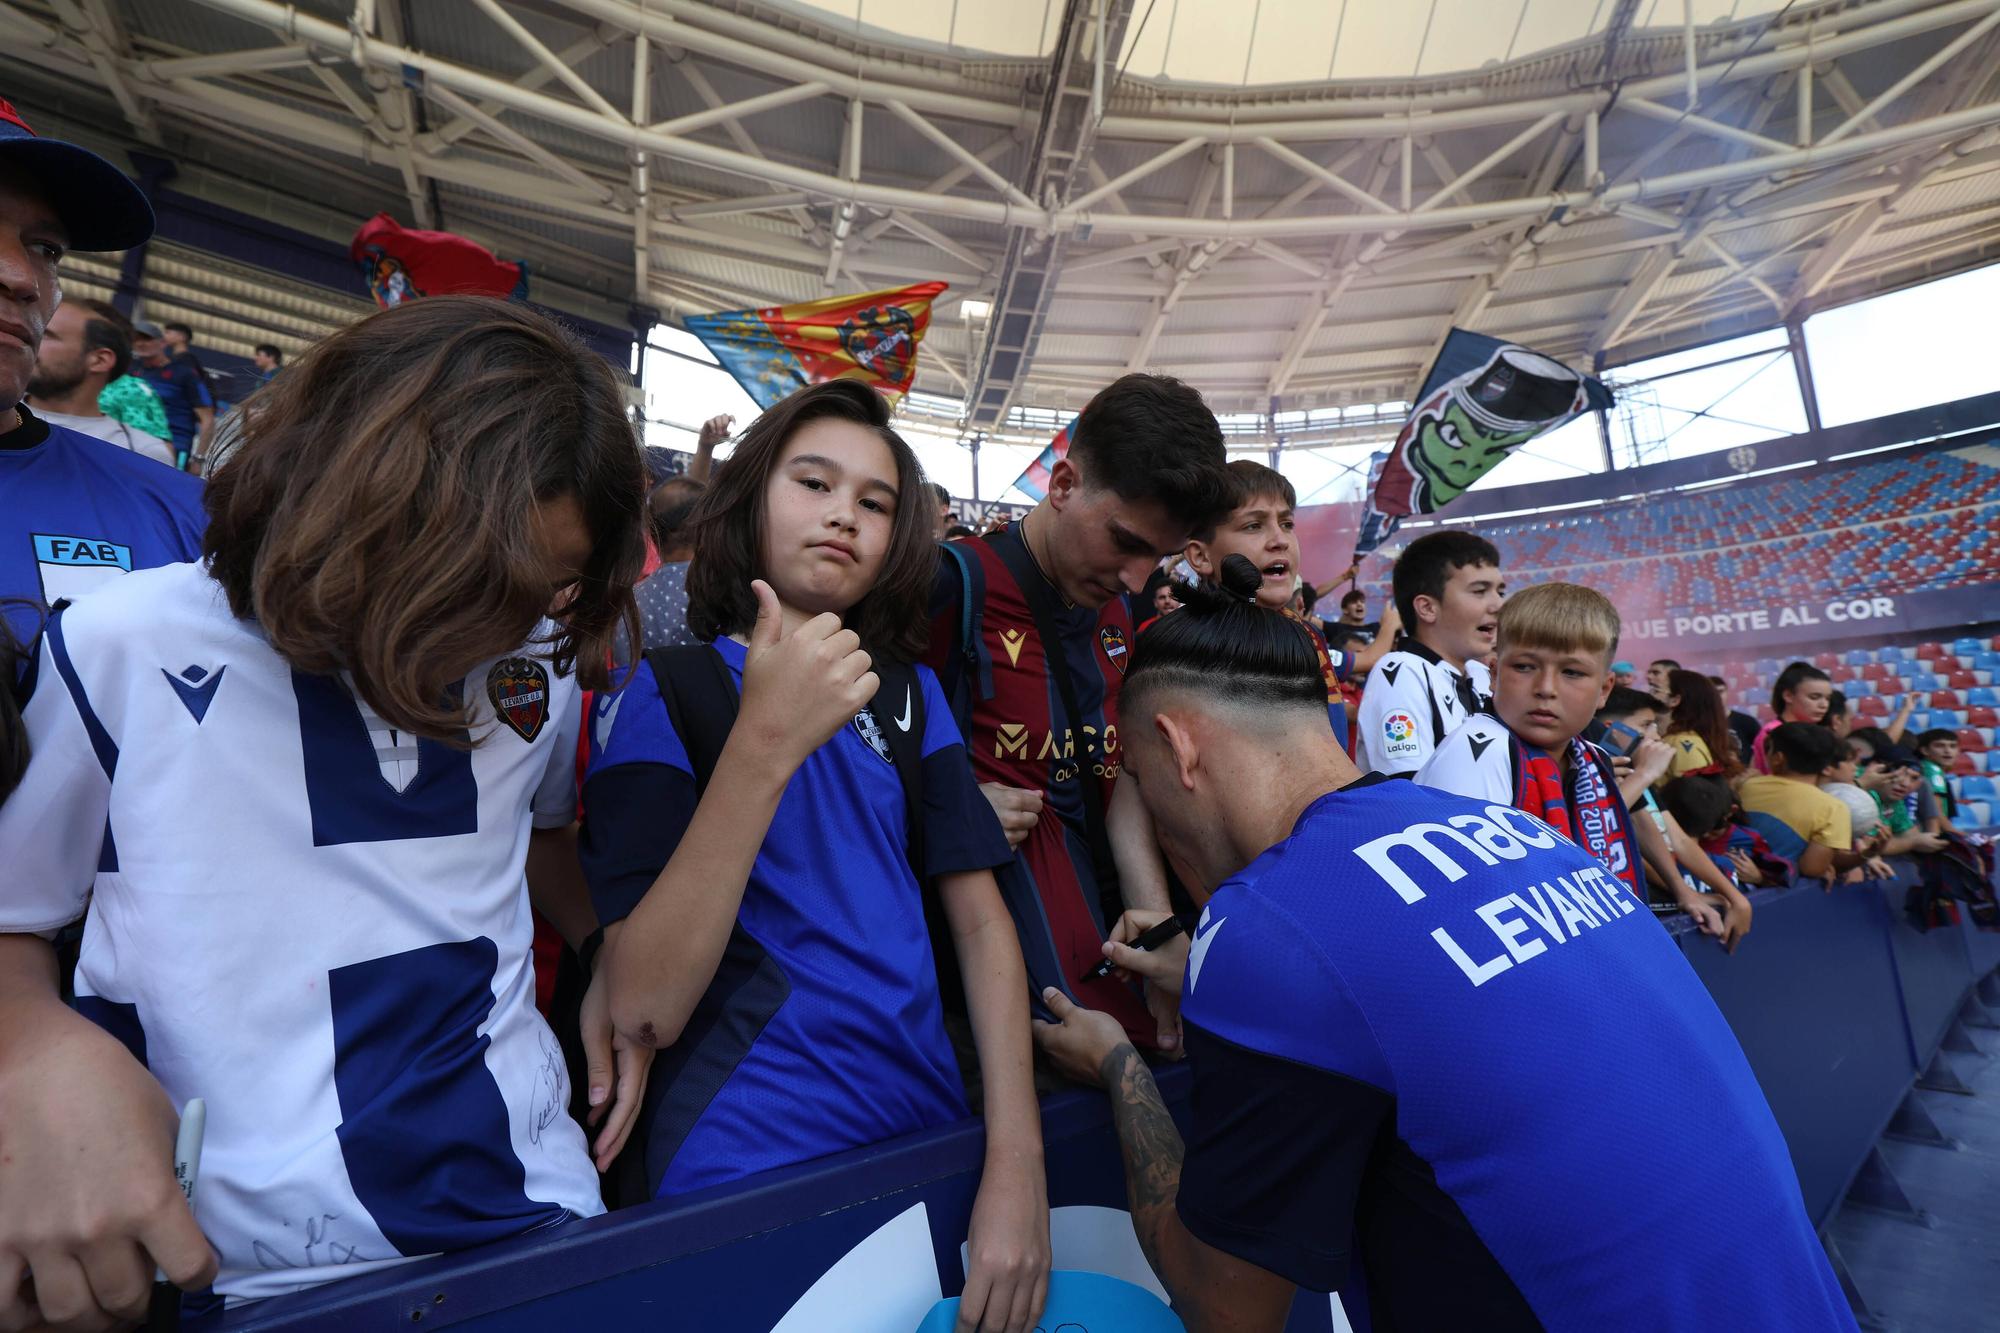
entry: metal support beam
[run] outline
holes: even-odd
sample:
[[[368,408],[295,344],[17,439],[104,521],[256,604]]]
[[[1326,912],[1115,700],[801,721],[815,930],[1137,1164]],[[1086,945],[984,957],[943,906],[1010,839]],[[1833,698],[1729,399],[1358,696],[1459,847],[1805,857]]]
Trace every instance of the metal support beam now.
[[[1718,138],[1752,147],[1761,152],[1783,152],[1795,146],[1686,111],[1677,111],[1670,107],[1642,98],[1625,97],[1617,103],[1618,109],[1631,111],[1651,119],[1678,126],[1683,125]]]
[[[683,60],[675,66],[689,86],[711,111],[724,110],[728,105],[702,71],[691,61]],[[718,122],[727,136],[741,152],[753,158],[767,160],[767,156],[732,115]],[[802,207],[793,210],[793,218],[808,238],[819,239],[821,229],[809,210]]]
[[[1412,211],[1416,214],[1427,213],[1442,205],[1447,198],[1464,190],[1509,158],[1527,144],[1563,119],[1562,113],[1551,112],[1518,133],[1475,165],[1464,172],[1427,198]]]
[[[1814,379],[1802,324],[1795,318],[1786,323],[1788,346],[1807,423],[1808,429],[1816,434],[1822,429],[1822,424]]]
[[[430,152],[446,147],[469,135],[477,126],[470,120],[460,116],[422,137],[419,146]],[[591,32],[557,53],[557,61],[562,67],[570,68],[610,46],[609,40],[598,32]],[[524,91],[536,91],[556,78],[551,67],[539,64],[512,82],[514,86]],[[479,104],[479,109],[488,116],[498,116],[508,109],[505,103],[498,101],[486,101]]]
[[[1275,159],[1323,183],[1362,207],[1393,216],[1397,210],[1376,197],[1374,193],[1356,186],[1332,170],[1322,166],[1294,150],[1267,137],[1255,139],[1256,146]]]
[[[400,171],[415,225],[429,229],[439,225],[434,195],[417,164],[413,146],[416,130],[416,105],[398,71],[362,65],[363,76],[374,96],[374,112],[371,117],[364,106],[356,117],[372,132],[392,146],[394,159]],[[357,3],[351,27],[351,41],[357,47],[376,34],[389,43],[400,45],[403,40],[400,0],[384,0],[380,3]],[[364,26],[364,20],[373,20],[373,29]],[[316,73],[331,74],[316,66]]]
[[[1198,148],[1205,146],[1207,140],[1200,138],[1190,138],[1154,156],[1072,201],[1069,206],[1070,211],[1080,213],[1102,198],[1116,193],[1161,169]]]
[[[831,245],[822,279],[823,290],[830,292],[834,289],[841,267],[842,259],[856,218],[856,205],[851,199],[837,205]],[[858,183],[861,177],[863,144],[864,106],[858,99],[847,104],[843,145],[843,176],[850,182]]]
[[[608,204],[614,202],[616,195],[610,186],[584,172],[445,87],[426,85],[424,95],[448,111],[462,117],[500,142]],[[639,183],[635,182],[635,194],[640,189]]]
[[[56,0],[52,0],[58,18],[81,43],[92,65],[119,105],[121,111],[138,136],[148,144],[157,145],[162,141],[150,108],[137,94],[125,76],[123,65],[130,57],[130,44],[121,26],[100,0]]]
[[[1036,210],[1037,205],[1010,182],[972,153],[904,103],[890,98],[883,105],[894,115],[993,187],[1009,200],[1030,211]]]
[[[588,106],[613,123],[630,125],[630,121],[572,68],[560,60],[557,55],[495,0],[473,0],[474,4],[536,61],[550,72]]]
[[[1969,28],[1933,55],[1905,74],[1819,141],[1821,146],[1833,144],[1846,137],[1864,123],[1876,117],[1881,111],[1934,73],[1946,63],[2000,24],[2000,10],[1996,10]]]
[[[642,147],[633,151],[630,177],[633,215],[633,274],[635,298],[641,301],[647,300],[650,287],[650,179],[649,156]],[[633,37],[632,102],[631,120],[635,124],[646,124],[650,119],[651,87],[651,39],[641,32]]]

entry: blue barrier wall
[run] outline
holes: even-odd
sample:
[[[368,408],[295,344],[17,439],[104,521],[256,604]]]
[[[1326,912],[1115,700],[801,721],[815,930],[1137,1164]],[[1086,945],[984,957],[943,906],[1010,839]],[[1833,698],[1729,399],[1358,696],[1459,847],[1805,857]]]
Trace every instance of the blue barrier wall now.
[[[594,1219],[547,1237],[521,1239],[443,1260],[421,1262],[233,1312],[222,1321],[228,1330],[301,1332],[471,1324],[489,1330],[646,1326],[720,1333],[824,1333],[824,1302],[890,1289],[913,1274],[954,1296],[964,1279],[960,1256],[984,1148],[979,1126],[966,1122],[770,1174],[754,1182]],[[1922,1069],[1930,1063],[1975,983],[2000,967],[2000,937],[1961,926],[1918,932],[1901,910],[1908,879],[1880,884],[1756,893],[1754,929],[1732,957],[1679,921],[1670,926],[1694,970],[1731,1024],[1787,1137],[1809,1214],[1818,1227],[1829,1223],[1870,1151]],[[1122,1167],[1103,1097],[1079,1091],[1047,1099],[1044,1120],[1050,1203],[1057,1220],[1057,1267],[1094,1267],[1136,1280],[1144,1278],[1124,1207]],[[1336,1327],[1326,1297],[1301,1294],[1286,1333],[1329,1333]],[[1169,1067],[1159,1081],[1177,1115],[1185,1114],[1186,1070]],[[1352,1327],[1365,1332],[1365,1315],[1349,1303]]]

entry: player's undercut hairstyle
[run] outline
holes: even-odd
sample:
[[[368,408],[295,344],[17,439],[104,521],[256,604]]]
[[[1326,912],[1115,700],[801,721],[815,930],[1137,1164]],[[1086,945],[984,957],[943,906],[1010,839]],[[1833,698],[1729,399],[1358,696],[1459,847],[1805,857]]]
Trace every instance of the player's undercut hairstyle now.
[[[1125,501],[1156,501],[1189,533],[1209,529],[1233,507],[1222,432],[1213,413],[1195,389],[1172,377],[1137,373],[1122,376],[1098,392],[1074,422],[1069,457],[1081,471],[1085,486],[1109,489]]]
[[[1943,728],[1930,728],[1916,736],[1916,749],[1921,753],[1931,745],[1942,742],[1957,743],[1959,739],[1958,732]]]
[[[1293,706],[1325,711],[1328,691],[1313,636],[1302,621],[1284,612],[1264,609],[1254,600],[1263,576],[1246,557],[1230,554],[1218,570],[1220,586],[1207,582],[1175,585],[1183,610],[1155,621],[1137,641],[1120,695],[1128,717],[1143,714],[1142,700],[1157,690],[1183,690],[1258,708]]]
[[[887,445],[895,462],[897,495],[888,549],[874,586],[845,614],[844,621],[870,651],[913,663],[928,643],[928,600],[936,570],[934,498],[911,448],[889,425],[889,405],[878,392],[856,380],[833,380],[798,389],[760,415],[739,438],[731,458],[718,464],[688,526],[695,555],[687,577],[688,627],[699,640],[750,632],[758,615],[752,580],[765,577],[762,561],[768,479],[796,431],[813,420],[846,420],[872,431]]]
[[[393,728],[463,746],[472,702],[450,694],[468,671],[527,640],[564,590],[536,530],[541,503],[574,499],[591,539],[591,553],[544,645],[558,672],[574,671],[585,686],[606,688],[618,630],[636,644],[639,628],[631,587],[643,565],[644,467],[615,371],[572,333],[523,304],[469,295],[441,295],[399,305],[351,324],[317,345],[258,394],[234,456],[207,484],[205,554],[236,615],[254,620],[280,656],[302,672],[351,671],[363,699]]]
[[[115,360],[106,378],[107,383],[117,380],[128,372],[132,356],[133,330],[127,317],[110,303],[88,298],[74,298],[71,303],[81,307],[88,313],[83,332],[83,343],[86,354],[97,349],[110,350]]]
[[[1442,602],[1446,586],[1454,572],[1462,568],[1484,565],[1499,569],[1500,557],[1495,544],[1472,532],[1459,530],[1443,530],[1415,539],[1398,557],[1392,570],[1392,595],[1404,624],[1412,634],[1420,622],[1414,606],[1417,596],[1427,596]]]
[[[1815,723],[1789,722],[1774,728],[1766,738],[1766,749],[1783,757],[1789,774],[1816,777],[1837,762],[1842,752],[1840,743],[1830,730]]]
[[[1831,682],[1831,678],[1826,672],[1808,662],[1794,661],[1786,666],[1777,677],[1772,687],[1771,706],[1774,713],[1783,719],[1787,696],[1810,680]]]
[[[1255,500],[1268,499],[1280,501],[1283,509],[1292,510],[1297,507],[1296,490],[1292,482],[1280,472],[1254,460],[1238,459],[1228,463],[1225,469],[1229,493],[1227,507],[1194,533],[1195,538],[1205,542],[1213,540],[1221,523]]]
[[[1506,599],[1498,619],[1497,647],[1500,652],[1516,649],[1596,655],[1607,664],[1615,653],[1621,632],[1621,619],[1609,599],[1595,590],[1578,584],[1551,582],[1532,586]]]

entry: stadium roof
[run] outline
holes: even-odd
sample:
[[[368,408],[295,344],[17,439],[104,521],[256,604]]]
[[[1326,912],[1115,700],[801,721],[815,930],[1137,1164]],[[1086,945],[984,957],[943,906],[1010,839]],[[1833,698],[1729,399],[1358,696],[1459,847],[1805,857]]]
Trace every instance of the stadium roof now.
[[[0,84],[29,114],[104,147],[160,146],[184,164],[175,186],[334,238],[380,208],[532,260],[542,299],[602,316],[636,302],[674,316],[945,278],[953,285],[924,348],[918,388],[967,403],[966,429],[991,428],[1011,405],[1067,409],[1126,368],[1162,369],[1193,381],[1225,412],[1406,399],[1453,324],[1523,340],[1576,362],[1620,362],[1752,329],[1993,258],[2000,252],[2000,0],[682,0],[0,0]]]

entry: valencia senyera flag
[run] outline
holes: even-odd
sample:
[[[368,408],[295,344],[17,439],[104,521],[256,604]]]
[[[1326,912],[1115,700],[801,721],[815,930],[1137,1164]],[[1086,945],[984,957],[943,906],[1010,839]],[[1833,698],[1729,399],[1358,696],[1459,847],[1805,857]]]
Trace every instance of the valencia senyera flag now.
[[[856,379],[871,384],[895,405],[909,390],[915,375],[918,346],[929,324],[931,304],[949,285],[934,281],[893,289],[782,306],[687,317],[685,323],[761,407],[768,408],[800,386],[837,379]]]

